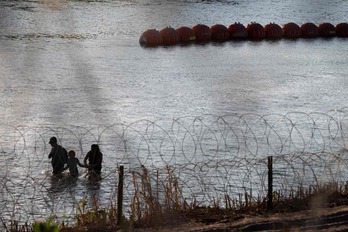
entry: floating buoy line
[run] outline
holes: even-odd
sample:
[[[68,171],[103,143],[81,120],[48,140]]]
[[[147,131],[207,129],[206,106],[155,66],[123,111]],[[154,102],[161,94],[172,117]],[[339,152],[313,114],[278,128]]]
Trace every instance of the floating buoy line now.
[[[266,39],[273,40],[285,38],[294,39],[300,38],[335,37],[348,37],[348,23],[339,23],[334,26],[333,24],[325,22],[318,25],[310,22],[305,23],[300,26],[294,22],[290,22],[281,26],[275,23],[270,23],[264,26],[258,23],[253,22],[245,26],[239,22],[235,22],[227,27],[221,24],[216,24],[210,27],[203,24],[198,24],[192,27],[183,26],[176,29],[169,27],[164,28],[161,30],[153,29],[149,29],[143,32],[139,40],[140,45],[145,47],[168,46],[172,46],[178,44],[183,44],[195,42],[198,43],[206,43],[211,41],[218,42],[224,42],[230,40],[261,40]]]

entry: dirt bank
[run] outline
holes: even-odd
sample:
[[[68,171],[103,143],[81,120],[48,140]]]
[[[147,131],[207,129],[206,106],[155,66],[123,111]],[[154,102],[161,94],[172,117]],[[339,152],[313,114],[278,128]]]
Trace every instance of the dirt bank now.
[[[203,218],[199,220],[192,220],[182,223],[177,222],[164,227],[135,229],[136,232],[170,232],[168,231],[175,232],[183,231],[192,232],[211,232],[246,231],[348,231],[348,205],[341,206],[330,208],[325,208],[288,213],[271,213],[260,216],[241,215],[232,217],[235,219],[228,218],[217,220],[215,216]]]

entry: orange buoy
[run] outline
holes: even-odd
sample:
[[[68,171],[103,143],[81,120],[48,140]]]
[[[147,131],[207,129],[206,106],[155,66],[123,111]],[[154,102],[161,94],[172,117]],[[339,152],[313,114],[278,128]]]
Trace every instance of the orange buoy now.
[[[246,39],[248,34],[246,29],[244,25],[238,22],[234,22],[236,23],[230,25],[228,28],[229,33],[230,37],[230,39],[234,40],[235,39]]]
[[[296,23],[290,22],[283,26],[283,37],[288,38],[299,38],[301,35],[301,30],[299,26]]]
[[[319,30],[317,26],[313,23],[308,22],[303,24],[302,24],[300,28],[301,28],[301,37],[306,38],[314,38],[319,36]]]
[[[265,25],[264,29],[265,31],[265,37],[268,39],[280,39],[283,35],[283,30],[278,24],[272,23],[268,23],[270,24]]]
[[[348,23],[341,23],[337,24],[335,28],[336,30],[336,35],[340,37],[348,37]]]
[[[248,38],[252,40],[260,40],[264,38],[265,36],[265,32],[264,28],[261,24],[253,22],[252,23],[247,25],[247,28]]]
[[[196,40],[196,37],[194,32],[191,28],[184,26],[183,26],[176,29],[177,34],[179,37],[179,41],[182,43],[187,43],[192,42]]]
[[[203,24],[196,24],[192,29],[194,32],[196,37],[196,41],[199,42],[209,42],[211,39],[211,31],[209,27]]]
[[[325,23],[327,22],[319,24],[318,28],[319,32],[319,35],[325,37],[332,37],[336,35],[336,31],[335,26],[330,23]]]
[[[211,32],[211,39],[214,41],[223,42],[228,40],[229,38],[229,32],[226,26],[219,24],[215,24],[210,28]]]
[[[140,36],[139,42],[141,46],[147,46],[152,47],[162,45],[162,38],[159,31],[155,29],[149,29],[142,33],[141,38]]]
[[[162,44],[166,46],[169,46],[177,44],[179,41],[179,37],[175,29],[170,27],[166,27],[160,31],[160,34],[162,38]]]

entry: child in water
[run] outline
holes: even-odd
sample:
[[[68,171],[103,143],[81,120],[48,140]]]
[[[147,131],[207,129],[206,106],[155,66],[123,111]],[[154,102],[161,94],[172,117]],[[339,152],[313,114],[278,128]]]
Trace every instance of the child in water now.
[[[74,150],[70,150],[68,153],[69,158],[68,158],[67,162],[67,166],[64,169],[64,170],[69,169],[70,175],[74,177],[77,177],[78,175],[78,169],[77,165],[79,165],[81,167],[86,167],[85,165],[81,164],[79,160],[74,156],[76,155]]]

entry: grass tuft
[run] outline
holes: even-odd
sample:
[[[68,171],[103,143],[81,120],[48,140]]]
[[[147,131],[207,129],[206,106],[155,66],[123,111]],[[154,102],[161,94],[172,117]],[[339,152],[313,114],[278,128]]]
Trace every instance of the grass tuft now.
[[[134,189],[134,194],[131,199],[129,216],[128,218],[122,217],[121,223],[118,223],[117,207],[112,204],[106,209],[100,207],[96,196],[91,196],[92,207],[87,208],[87,198],[82,198],[77,207],[75,226],[67,226],[62,223],[57,226],[50,221],[39,223],[19,225],[17,221],[11,221],[7,223],[2,222],[7,232],[59,232],[87,232],[91,231],[95,232],[122,231],[131,231],[139,227],[144,228],[148,227],[155,228],[163,226],[173,226],[190,221],[201,222],[207,224],[218,222],[234,221],[242,218],[247,215],[260,215],[274,213],[282,213],[336,206],[343,205],[348,205],[348,184],[342,185],[335,183],[312,186],[308,188],[300,187],[290,192],[285,193],[281,191],[277,191],[273,192],[273,208],[271,212],[267,209],[267,198],[259,196],[255,197],[249,192],[240,193],[237,197],[232,197],[228,195],[221,196],[217,196],[213,204],[209,206],[203,206],[199,204],[194,200],[189,204],[183,196],[178,179],[170,167],[166,167],[165,173],[160,176],[158,171],[151,175],[146,167],[142,165],[141,172],[132,172],[132,182]],[[159,181],[160,177],[164,178],[165,182]]]

